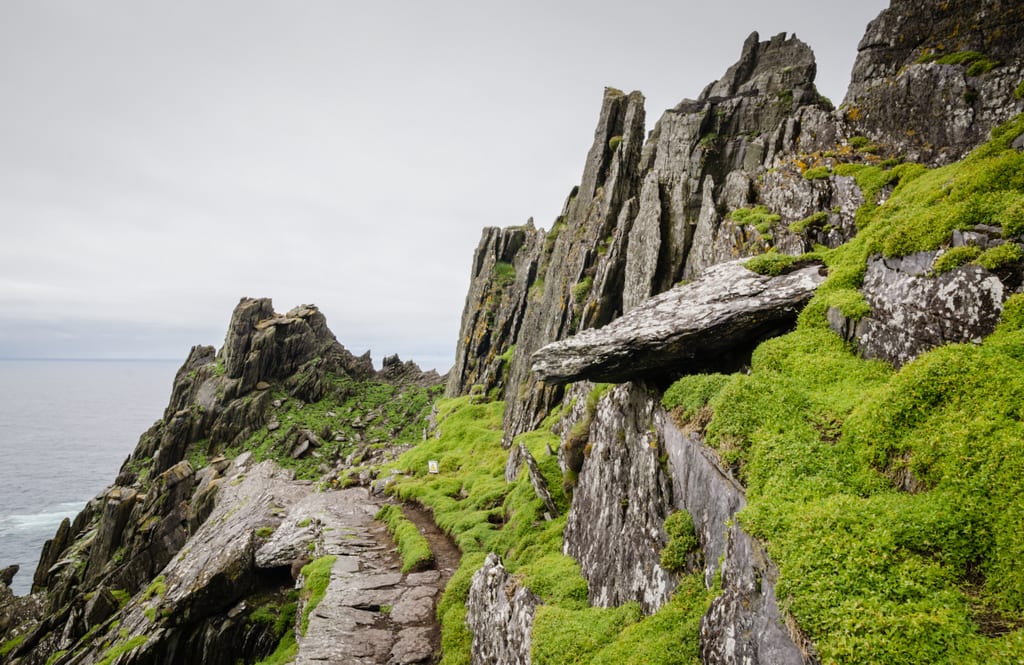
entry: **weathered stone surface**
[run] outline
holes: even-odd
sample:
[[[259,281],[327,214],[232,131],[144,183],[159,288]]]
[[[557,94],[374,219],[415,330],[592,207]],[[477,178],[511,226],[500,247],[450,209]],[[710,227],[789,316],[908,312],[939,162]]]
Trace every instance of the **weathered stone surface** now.
[[[564,533],[564,552],[578,561],[587,580],[591,604],[603,607],[617,606],[635,600],[650,614],[667,601],[676,583],[675,576],[660,567],[660,551],[668,541],[662,525],[672,506],[672,488],[670,479],[660,465],[659,458],[664,452],[662,437],[652,427],[657,405],[643,388],[634,383],[617,387],[599,402],[589,430],[588,443],[590,450],[580,471]]]
[[[524,444],[520,442],[519,446],[520,454],[527,467],[529,479],[536,495],[543,501],[549,516],[553,518],[558,515],[558,509],[552,497],[546,480],[536,460],[530,453]]]
[[[954,161],[985,140],[993,126],[1024,110],[1024,102],[1012,95],[1024,72],[1024,52],[1019,48],[1024,39],[1024,5],[1009,0],[954,0],[938,3],[927,0],[895,0],[869,26],[860,44],[843,110],[857,133],[863,134],[911,160],[937,164]],[[919,60],[967,51],[979,52],[998,65],[987,72],[971,72],[969,64],[920,63]]]
[[[508,362],[502,358],[511,348],[519,334],[530,288],[537,276],[538,264],[545,237],[543,230],[536,230],[531,219],[526,225],[501,229],[494,227],[485,228],[473,259],[470,285],[463,310],[454,365],[448,376],[446,395],[450,397],[468,394],[475,389],[485,394],[504,385]]]
[[[534,354],[533,371],[546,383],[561,383],[584,378],[596,381],[625,381],[651,374],[667,374],[703,368],[728,367],[737,349],[741,350],[792,327],[798,313],[825,279],[820,265],[811,265],[777,277],[764,276],[748,271],[740,260],[711,267],[697,280],[650,299],[646,303],[601,329],[588,330],[566,340],[549,345]]]
[[[900,258],[874,258],[869,261],[861,290],[871,308],[871,314],[853,325],[836,312],[830,312],[830,326],[848,339],[854,338],[863,357],[883,359],[898,367],[930,349],[948,343],[977,342],[993,331],[999,320],[1003,301],[1009,295],[999,278],[978,265],[966,265],[936,276],[929,275],[937,252],[923,252]]]
[[[525,588],[518,585],[507,572],[497,555],[490,553],[482,566],[473,576],[467,603],[467,624],[473,633],[472,650],[472,665],[530,665],[531,633],[536,607],[541,604],[541,600]]]

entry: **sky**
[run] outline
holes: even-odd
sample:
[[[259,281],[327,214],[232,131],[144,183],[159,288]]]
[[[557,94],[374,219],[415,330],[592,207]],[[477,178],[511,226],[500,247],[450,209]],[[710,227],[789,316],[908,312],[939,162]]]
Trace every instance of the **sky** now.
[[[649,129],[665,109],[693,97],[738,59],[744,38],[755,29],[764,41],[778,32],[794,33],[817,53],[819,91],[840,103],[864,28],[889,2],[722,0],[711,2],[539,0],[492,2],[189,0],[3,0],[0,11],[0,357],[185,359],[192,344],[221,345],[232,309],[241,297],[271,297],[279,313],[306,302],[318,305],[341,343],[358,355],[369,349],[376,362],[393,353],[444,373],[452,364],[473,254],[483,228],[534,222],[547,229],[583,171],[605,85],[645,93]]]

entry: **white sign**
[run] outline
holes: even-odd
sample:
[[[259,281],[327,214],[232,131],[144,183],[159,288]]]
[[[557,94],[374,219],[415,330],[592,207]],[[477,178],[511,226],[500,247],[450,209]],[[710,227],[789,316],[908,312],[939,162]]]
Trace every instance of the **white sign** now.
[[[428,472],[431,474],[439,474],[439,462],[436,460],[428,460]]]

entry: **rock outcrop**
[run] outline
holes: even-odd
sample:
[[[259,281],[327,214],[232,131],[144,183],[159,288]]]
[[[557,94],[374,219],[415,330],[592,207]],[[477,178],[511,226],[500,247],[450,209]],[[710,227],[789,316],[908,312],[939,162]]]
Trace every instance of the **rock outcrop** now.
[[[799,312],[825,278],[822,267],[816,263],[776,277],[760,275],[745,268],[741,260],[711,267],[695,281],[651,298],[625,315],[600,329],[592,329],[542,348],[533,355],[533,371],[546,383],[562,383],[579,379],[619,382],[650,375],[662,376],[711,370],[729,370],[742,364],[744,355],[763,340],[791,329]]]
[[[829,311],[830,326],[838,333],[856,343],[861,354],[867,358],[880,358],[898,367],[928,350],[947,343],[979,342],[994,330],[999,320],[1008,291],[998,277],[978,265],[965,265],[939,275],[931,274],[937,252],[923,252],[900,258],[873,258],[868,263],[862,290],[872,312],[855,323],[844,318],[836,308]]]
[[[945,164],[960,158],[986,139],[991,128],[1024,110],[1024,101],[1013,94],[1024,78],[1024,54],[1019,47],[1024,40],[1024,7],[1012,0],[952,0],[940,3],[929,0],[895,0],[869,26],[859,45],[851,81],[842,110],[858,134],[865,135],[889,153],[929,164]]]
[[[535,612],[541,600],[525,588],[518,585],[505,569],[496,555],[492,553],[487,556],[484,564],[473,576],[467,604],[467,624],[473,633],[472,660],[473,665],[526,665],[530,663],[531,634]]]

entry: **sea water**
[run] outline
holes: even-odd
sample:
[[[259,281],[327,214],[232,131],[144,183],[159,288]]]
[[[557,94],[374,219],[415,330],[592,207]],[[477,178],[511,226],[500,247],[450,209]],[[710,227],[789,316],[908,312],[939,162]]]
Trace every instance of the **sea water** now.
[[[180,361],[160,361],[0,360],[0,569],[15,563],[21,567],[11,586],[18,595],[28,593],[43,543],[53,536],[63,517],[72,517],[92,498],[113,482],[123,461],[131,454],[141,434],[163,415]]]

